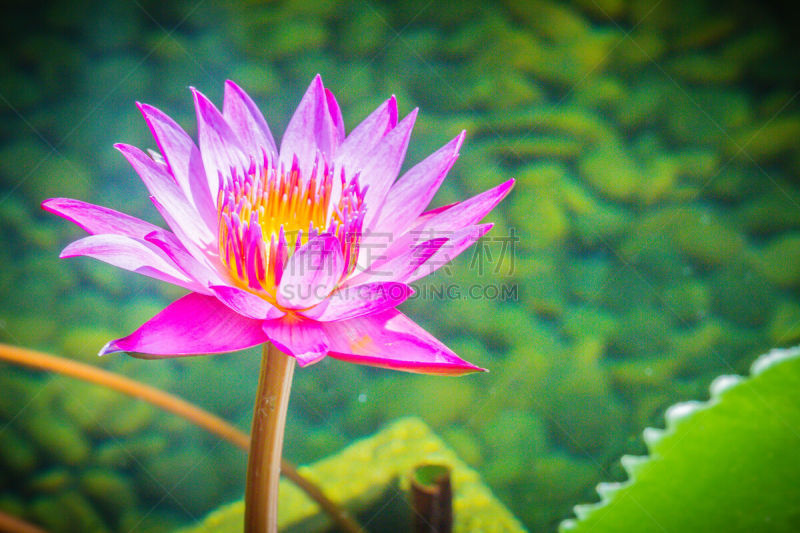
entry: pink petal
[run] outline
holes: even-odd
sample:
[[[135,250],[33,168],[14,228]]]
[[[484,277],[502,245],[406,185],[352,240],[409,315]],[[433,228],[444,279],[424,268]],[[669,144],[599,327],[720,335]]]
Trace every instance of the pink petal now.
[[[210,287],[214,294],[226,305],[239,314],[250,318],[263,320],[266,319],[274,319],[282,317],[285,313],[274,306],[265,300],[256,295],[235,287],[219,285]]]
[[[291,168],[294,156],[298,158],[302,176],[309,176],[317,151],[321,152],[327,161],[332,161],[332,157],[342,140],[340,127],[336,122],[340,118],[332,116],[325,89],[320,76],[318,74],[311,83],[289,123],[282,139],[279,159],[285,169]]]
[[[69,198],[53,198],[46,200],[42,203],[42,208],[74,223],[91,234],[113,234],[124,235],[135,238],[142,239],[149,233],[163,229],[158,226],[123,213],[108,208]]]
[[[472,225],[484,218],[512,189],[515,183],[513,178],[499,185],[464,201],[455,204],[444,210],[438,210],[436,214],[428,217],[424,223],[417,226],[421,233],[432,235],[437,237],[448,231],[452,231]],[[430,214],[422,214],[423,218]]]
[[[460,135],[419,163],[407,172],[391,187],[375,223],[371,229],[377,232],[390,232],[395,231],[399,228],[404,229],[424,211],[439,188],[446,175],[456,160],[466,132],[462,131]]]
[[[329,355],[337,359],[355,363],[420,373],[439,374],[462,374],[485,370],[463,360],[443,344],[407,317],[394,308],[381,313],[355,318],[350,320],[324,323],[330,344]]]
[[[325,93],[326,100],[331,117],[336,131],[337,148],[345,138],[345,130],[343,117],[339,106],[334,95],[330,90],[326,88]]]
[[[61,258],[81,256],[91,257],[123,269],[131,271],[196,291],[202,291],[204,288],[172,264],[156,246],[124,235],[100,234],[82,238],[68,245],[60,254]]]
[[[396,307],[408,298],[413,293],[413,289],[404,283],[392,282],[376,282],[353,286],[337,289],[321,304],[307,311],[300,312],[305,316],[321,322],[345,320],[368,314],[378,313],[387,309]]]
[[[370,228],[373,221],[381,211],[384,200],[392,184],[397,177],[404,160],[411,133],[418,110],[414,109],[390,132],[383,139],[370,154],[361,169],[350,169],[346,172],[360,170],[360,185],[368,187],[365,196],[365,202],[368,208],[364,221],[364,228]]]
[[[205,261],[205,257],[198,258],[189,253],[174,236],[170,239],[171,234],[161,229],[148,234],[144,239],[156,246],[182,271],[190,278],[196,281],[203,290],[194,290],[206,294],[210,294],[209,286],[225,283],[219,273]]]
[[[248,348],[268,341],[259,321],[247,318],[232,311],[213,296],[191,293],[172,303],[129,336],[109,342],[100,352],[100,355],[122,351],[158,355],[167,357],[227,352]]]
[[[274,345],[284,352],[295,357],[301,367],[315,363],[327,355],[328,349],[328,341],[326,333],[320,323],[304,319],[295,315],[288,315],[283,318],[275,320],[268,320],[263,323],[263,330]]]
[[[186,198],[178,186],[169,175],[164,173],[161,167],[138,148],[124,144],[114,145],[126,158],[140,177],[152,195],[154,203],[162,216],[179,239],[188,248],[193,247],[201,249],[213,248],[216,240],[202,218]]]
[[[239,140],[219,110],[200,92],[192,88],[198,123],[198,139],[208,182],[209,190],[213,191],[215,195],[221,188],[220,180],[230,176],[232,167],[244,172],[249,168],[250,160]],[[262,154],[250,154],[257,158]]]
[[[277,301],[280,306],[287,309],[300,309],[312,307],[328,297],[335,287],[341,277],[344,264],[340,242],[334,237],[330,235],[321,235],[312,239],[291,256],[283,271],[277,294]]]
[[[410,283],[428,275],[434,272],[454,259],[486,234],[493,227],[492,223],[472,226],[454,231],[450,236],[447,242],[440,247],[428,260],[412,273],[407,276],[406,282]]]
[[[189,135],[170,117],[156,108],[146,104],[136,103],[143,116],[163,156],[163,161],[167,166],[167,172],[172,175],[186,198],[195,208],[209,228],[214,228],[216,223],[216,190],[209,189],[201,154],[199,149]]]
[[[385,256],[378,258],[370,264],[364,265],[362,272],[351,278],[343,285],[346,287],[358,285],[380,280],[404,282],[440,248],[447,242],[449,238],[443,237],[416,244],[417,236],[410,233],[400,238],[397,243],[393,243]],[[361,239],[369,239],[368,234]]]
[[[275,142],[265,119],[256,105],[246,92],[231,80],[225,82],[225,88],[223,108],[223,115],[233,131],[237,136],[248,154],[258,156],[264,151],[272,162],[278,154]]]
[[[364,166],[366,156],[380,143],[384,136],[396,126],[398,115],[395,97],[393,96],[374,111],[351,132],[342,143],[335,157],[337,167],[343,166],[346,171],[351,175]]]

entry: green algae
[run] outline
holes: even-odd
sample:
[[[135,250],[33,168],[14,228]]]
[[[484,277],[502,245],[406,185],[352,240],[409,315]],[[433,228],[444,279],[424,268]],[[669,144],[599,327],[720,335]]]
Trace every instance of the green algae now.
[[[417,464],[434,462],[449,466],[452,472],[454,531],[526,531],[482,482],[477,472],[466,465],[420,419],[404,418],[393,423],[371,437],[353,443],[337,454],[300,468],[301,473],[320,485],[333,501],[351,510],[364,509],[388,491],[397,491],[393,486],[399,479],[401,486],[408,485],[407,477]],[[300,527],[305,531],[321,530],[328,519],[312,501],[294,485],[282,479],[278,515],[279,528]],[[239,501],[222,507],[212,513],[199,525],[181,531],[187,533],[240,531],[243,518],[243,502]]]

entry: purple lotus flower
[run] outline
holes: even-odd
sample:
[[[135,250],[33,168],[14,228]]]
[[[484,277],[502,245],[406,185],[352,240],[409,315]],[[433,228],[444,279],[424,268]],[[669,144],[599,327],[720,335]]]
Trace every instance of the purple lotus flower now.
[[[454,258],[492,227],[478,222],[512,189],[513,179],[466,201],[423,212],[458,156],[464,132],[397,179],[417,111],[398,121],[395,98],[390,98],[346,136],[340,110],[333,95],[316,76],[300,103],[278,149],[264,118],[248,95],[232,81],[226,83],[222,113],[201,92],[193,90],[198,126],[199,147],[177,123],[153,106],[137,103],[162,153],[151,152],[152,157],[130,144],[116,145],[145,183],[152,200],[171,231],[113,210],[72,199],[57,198],[44,201],[43,208],[76,223],[91,235],[67,245],[60,257],[87,256],[186,288],[191,292],[175,301],[128,336],[109,342],[99,354],[126,351],[154,358],[235,351],[270,341],[304,366],[328,356],[348,361],[415,372],[456,374],[482,370],[465,361],[395,308],[413,292],[408,285]]]

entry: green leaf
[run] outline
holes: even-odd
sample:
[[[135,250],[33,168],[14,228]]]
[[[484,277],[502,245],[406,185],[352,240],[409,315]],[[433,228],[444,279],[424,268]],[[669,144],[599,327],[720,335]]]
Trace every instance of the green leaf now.
[[[784,350],[775,350],[761,357],[751,366],[751,377],[721,376],[711,384],[711,399],[707,402],[687,402],[674,405],[666,411],[666,430],[648,428],[643,432],[649,451],[648,457],[624,456],[621,461],[630,478],[624,483],[601,483],[597,488],[601,503],[575,506],[576,518],[562,522],[560,532],[627,532],[777,532],[800,531],[800,347]]]

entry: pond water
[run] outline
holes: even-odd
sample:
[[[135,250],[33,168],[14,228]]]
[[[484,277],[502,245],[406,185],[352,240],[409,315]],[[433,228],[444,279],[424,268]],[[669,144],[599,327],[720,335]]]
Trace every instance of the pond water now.
[[[742,3],[721,10],[716,2],[617,0],[462,2],[459,8],[418,0],[407,2],[97,2],[36,2],[2,17],[0,69],[0,340],[97,364],[180,395],[248,430],[259,367],[260,351],[160,361],[94,355],[108,340],[128,334],[183,292],[168,285],[83,258],[58,260],[59,251],[82,231],[40,209],[41,200],[61,195],[105,205],[163,225],[136,174],[112,146],[116,142],[156,148],[135,101],[154,104],[195,134],[190,85],[221,104],[224,79],[234,79],[254,97],[278,138],[309,82],[318,72],[339,100],[348,131],[389,95],[396,94],[401,114],[421,108],[404,167],[409,168],[466,128],[468,137],[434,204],[449,204],[514,177],[518,186],[486,220],[496,224],[491,233],[446,269],[415,283],[418,294],[401,308],[466,359],[491,371],[458,378],[414,375],[326,360],[295,373],[284,455],[300,465],[320,459],[406,415],[420,416],[469,465],[477,469],[500,500],[532,531],[553,531],[577,503],[598,500],[593,488],[599,481],[625,479],[618,460],[623,453],[643,453],[642,429],[663,424],[663,409],[680,400],[708,398],[708,383],[720,373],[743,373],[759,353],[800,342],[800,121],[797,50],[781,10]],[[245,454],[176,418],[96,387],[3,365],[0,374],[0,508],[59,531],[163,532],[193,524],[219,505],[242,497]]]

